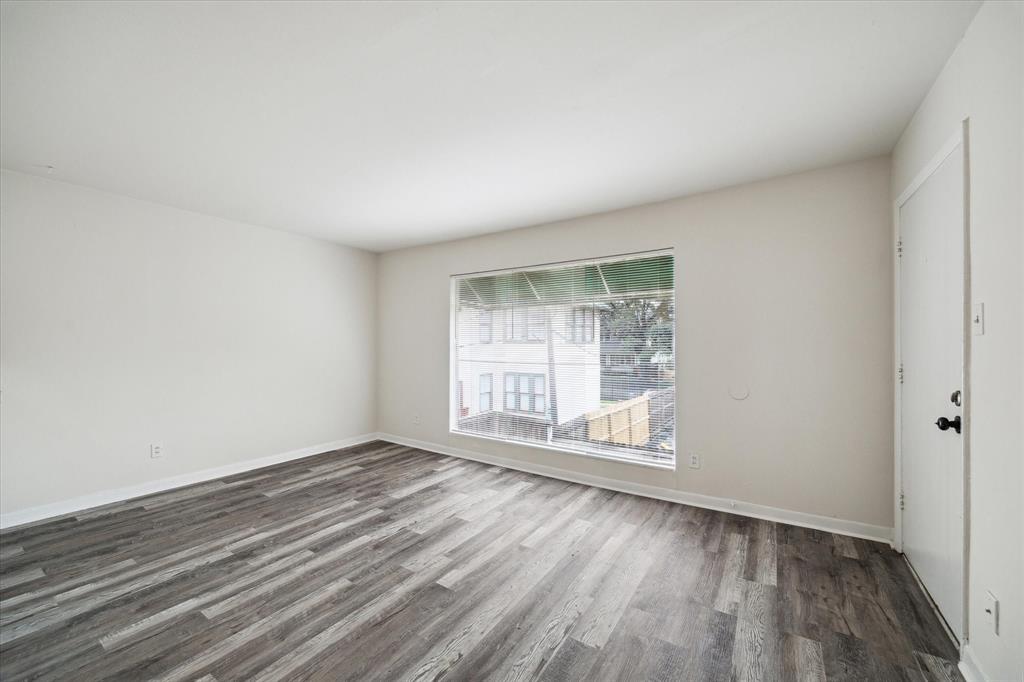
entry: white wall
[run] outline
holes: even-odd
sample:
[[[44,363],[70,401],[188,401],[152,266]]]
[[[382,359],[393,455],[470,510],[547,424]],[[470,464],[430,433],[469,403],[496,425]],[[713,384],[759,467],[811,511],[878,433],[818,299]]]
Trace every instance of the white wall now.
[[[1022,195],[1024,191],[1022,135],[1024,131],[1024,51],[1024,4],[989,2],[985,3],[897,145],[893,155],[893,196],[897,196],[965,119],[970,118],[971,244],[972,299],[985,304],[986,334],[972,338],[971,375],[969,629],[969,653],[990,680],[1020,680],[1024,675],[1024,558],[1024,511],[1022,486],[1024,451],[1024,330],[1022,324],[1024,307]],[[1001,633],[997,637],[985,623],[983,595],[989,590],[1001,599]]]
[[[0,509],[5,513],[343,439],[375,430],[374,338],[375,255],[273,230],[244,225],[79,187],[4,171],[0,177],[0,341],[2,348],[0,420]],[[149,459],[149,445],[156,441],[166,446],[164,459]]]
[[[878,158],[657,204],[521,230],[384,253],[378,263],[379,328],[378,423],[381,432],[574,472],[738,500],[862,523],[883,534],[892,526],[892,268],[889,158]],[[680,467],[673,472],[503,444],[448,432],[449,275],[662,248],[675,247],[677,302],[677,445],[681,462],[691,450],[704,456],[701,470]],[[749,385],[750,397],[742,402],[730,399],[729,385]]]

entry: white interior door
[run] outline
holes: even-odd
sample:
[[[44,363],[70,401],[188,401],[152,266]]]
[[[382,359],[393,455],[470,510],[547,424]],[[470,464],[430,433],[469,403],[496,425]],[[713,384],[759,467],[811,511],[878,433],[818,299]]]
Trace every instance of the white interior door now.
[[[964,492],[964,436],[957,421],[943,430],[939,419],[963,419],[962,400],[964,355],[964,284],[965,186],[962,141],[956,144],[898,209],[900,248],[900,359],[903,374],[900,395],[901,482],[903,495],[902,532],[903,550],[958,640],[962,640],[963,612]]]

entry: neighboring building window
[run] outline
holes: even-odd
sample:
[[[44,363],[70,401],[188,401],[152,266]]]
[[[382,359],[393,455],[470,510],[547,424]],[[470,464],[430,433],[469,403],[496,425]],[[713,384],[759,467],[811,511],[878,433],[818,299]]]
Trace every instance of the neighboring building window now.
[[[483,412],[492,410],[493,385],[493,375],[489,373],[480,375],[479,391],[480,389],[479,402],[479,411]]]
[[[489,310],[481,310],[479,320],[479,339],[480,343],[491,343],[493,334],[493,312]]]
[[[505,375],[505,409],[518,412],[544,414],[546,407],[546,377],[542,374],[528,374],[510,373]]]
[[[509,342],[542,342],[546,340],[546,317],[545,310],[540,307],[513,307],[505,310],[504,341]]]
[[[547,337],[547,322],[545,309],[535,307],[528,309],[527,324],[527,331],[528,341],[545,341]]]
[[[673,252],[659,251],[541,266],[452,276],[451,286],[451,342],[450,427],[453,432],[583,454],[668,467],[675,466],[675,278]],[[479,394],[468,411],[461,401],[459,382]]]
[[[593,306],[586,306],[572,308],[569,319],[569,337],[573,343],[580,344],[586,344],[593,343],[594,339],[595,321],[595,310]]]

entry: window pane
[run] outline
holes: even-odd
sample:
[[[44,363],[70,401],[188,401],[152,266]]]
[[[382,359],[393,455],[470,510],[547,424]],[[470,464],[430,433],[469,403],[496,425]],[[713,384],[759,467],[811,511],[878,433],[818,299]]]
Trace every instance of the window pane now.
[[[527,318],[525,309],[520,308],[512,311],[512,333],[511,338],[514,340],[525,340],[526,336],[526,322]]]
[[[542,394],[545,393],[545,376],[541,375],[534,378],[533,387],[533,392]]]
[[[543,395],[535,396],[535,404],[534,411],[542,413],[545,411],[545,398]]]
[[[531,308],[528,313],[529,327],[529,340],[546,340],[546,316],[543,308]]]
[[[480,316],[479,339],[481,343],[490,343],[492,340],[492,311],[481,311]]]

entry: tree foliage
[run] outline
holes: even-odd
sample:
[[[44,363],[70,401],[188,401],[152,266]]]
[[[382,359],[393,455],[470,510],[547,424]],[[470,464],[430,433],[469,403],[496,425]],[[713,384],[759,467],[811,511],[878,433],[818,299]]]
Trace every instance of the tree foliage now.
[[[605,302],[598,307],[601,322],[600,326],[602,344],[613,341],[617,347],[616,352],[632,355],[636,362],[647,364],[657,353],[670,354],[674,351],[672,345],[674,318],[674,307],[671,300],[652,298],[635,298],[622,300]]]

